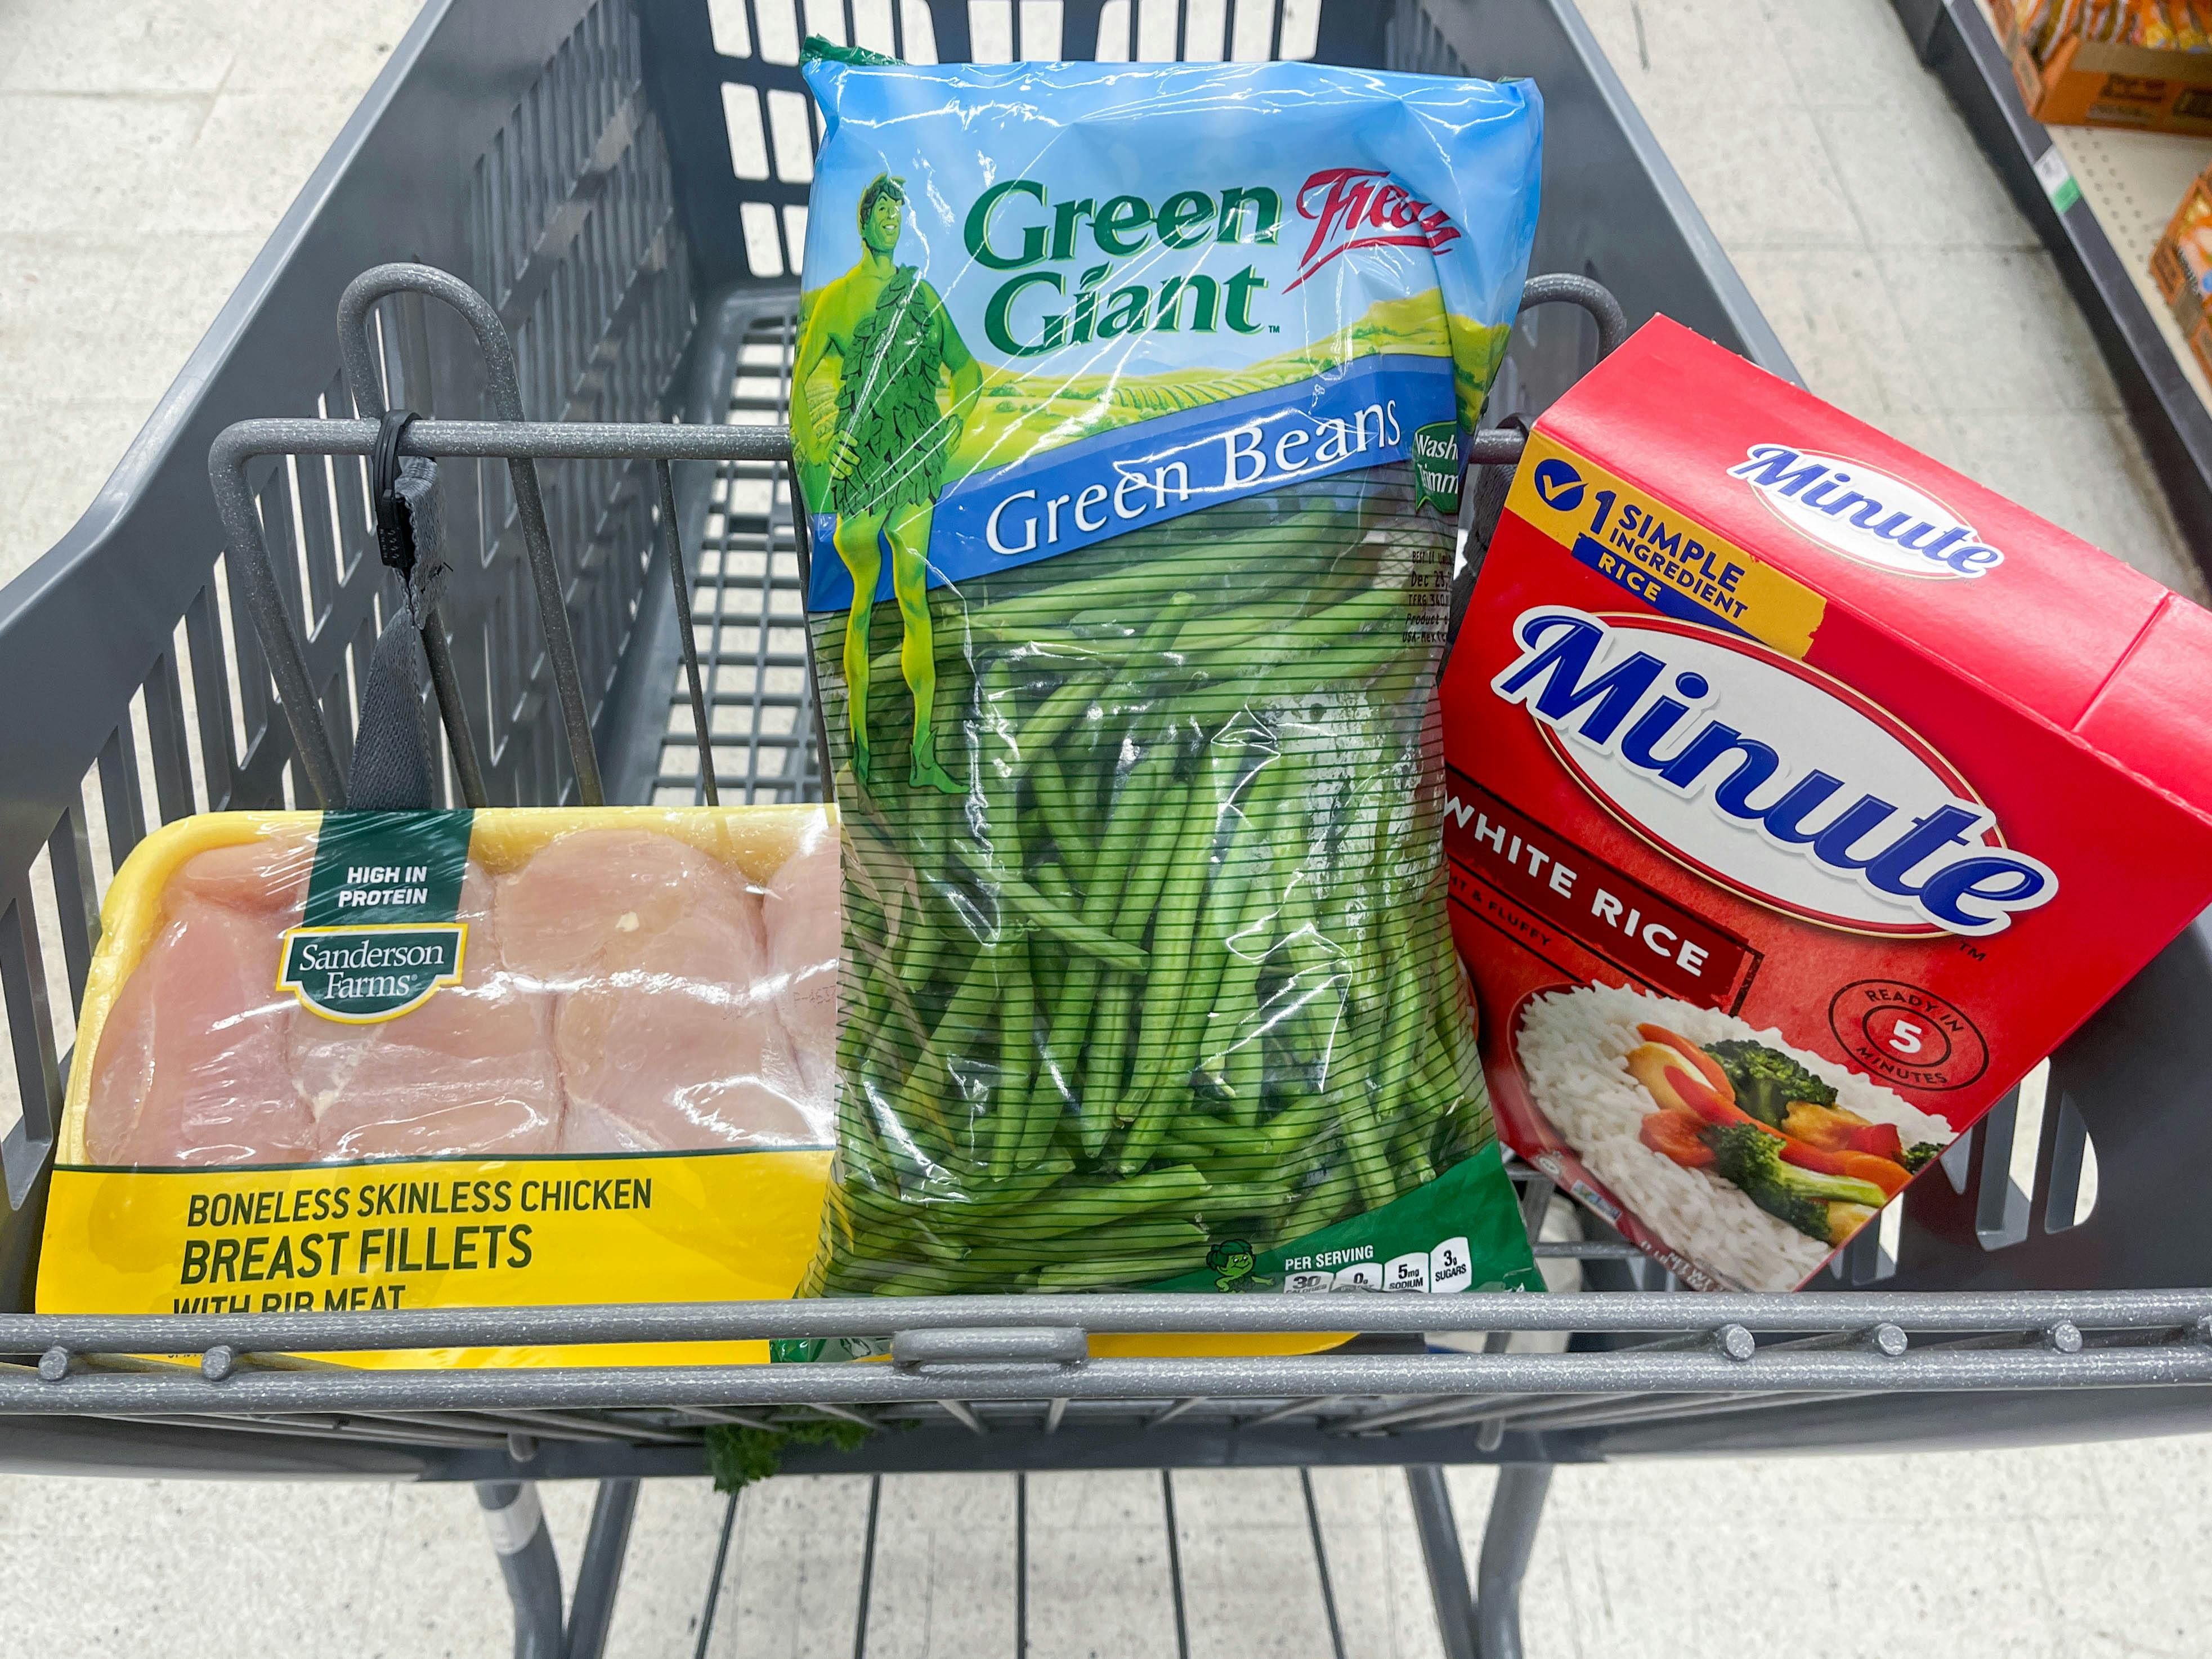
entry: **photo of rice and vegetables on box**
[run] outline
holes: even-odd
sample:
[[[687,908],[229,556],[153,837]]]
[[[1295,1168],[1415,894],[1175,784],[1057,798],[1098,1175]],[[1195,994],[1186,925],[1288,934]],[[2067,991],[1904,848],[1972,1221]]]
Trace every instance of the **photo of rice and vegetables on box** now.
[[[1861,1229],[1955,1137],[1952,1127],[1846,1066],[1790,1046],[1776,1030],[1758,1030],[1729,1014],[1624,989],[1590,986],[1534,997],[1523,1011],[1517,1033],[1517,1052],[1534,1103],[1591,1173],[1674,1250],[1757,1291],[1793,1289]]]

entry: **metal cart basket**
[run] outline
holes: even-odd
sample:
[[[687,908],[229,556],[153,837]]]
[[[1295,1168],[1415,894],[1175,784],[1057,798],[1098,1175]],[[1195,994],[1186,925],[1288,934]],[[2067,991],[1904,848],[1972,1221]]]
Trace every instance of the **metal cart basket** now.
[[[815,121],[795,67],[803,28],[914,58],[1285,57],[1538,81],[1548,106],[1544,211],[1533,269],[1606,283],[1635,323],[1662,310],[1785,376],[1789,362],[1566,0],[431,0],[88,514],[0,600],[0,993],[14,1067],[0,1103],[0,1464],[12,1468],[470,1480],[495,1517],[524,1653],[599,1652],[641,1476],[701,1473],[708,1425],[776,1430],[829,1417],[888,1428],[851,1451],[793,1443],[790,1472],[1403,1464],[1449,1654],[1518,1653],[1516,1598],[1552,1464],[1639,1455],[2027,1442],[2202,1428],[2212,1372],[2212,1252],[2193,1180],[2212,1154],[2212,1121],[2179,1108],[2212,1058],[2212,932],[2200,921],[1943,1160],[1811,1296],[1689,1297],[1601,1228],[1538,1249],[1580,1268],[1581,1296],[985,1298],[324,1316],[37,1316],[27,1311],[66,1063],[108,876],[151,824],[202,810],[316,804],[343,771],[372,645],[398,592],[374,553],[356,411],[421,410],[406,443],[441,458],[450,559],[441,679],[464,708],[469,744],[448,758],[495,803],[586,800],[810,799],[820,793],[781,432]],[[843,1335],[891,1338],[888,1365],[456,1371],[325,1368],[276,1357],[361,1349]],[[1536,415],[1598,355],[1594,313],[1553,305],[1523,313],[1491,415]],[[1087,1334],[1346,1328],[1352,1345],[1297,1358],[1092,1359]],[[570,1609],[527,1483],[565,1477],[602,1482]],[[1504,1465],[1470,1587],[1439,1466]],[[382,273],[352,289],[343,362],[329,321],[357,272],[401,258],[451,274],[443,285]],[[1543,1222],[1550,1184],[1522,1170],[1525,1216]],[[688,640],[702,695],[696,723],[678,654]],[[197,1368],[131,1358],[198,1352]],[[1447,1352],[1424,1336],[1484,1333]]]

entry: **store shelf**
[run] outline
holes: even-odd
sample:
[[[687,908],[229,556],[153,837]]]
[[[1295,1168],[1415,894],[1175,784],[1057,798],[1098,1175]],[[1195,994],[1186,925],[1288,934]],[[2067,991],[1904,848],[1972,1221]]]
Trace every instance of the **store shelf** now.
[[[2212,381],[2197,361],[2149,273],[2152,253],[2191,181],[2212,161],[2212,138],[2077,127],[2047,130],[2095,218],[2183,371],[2208,409],[2212,409]]]
[[[1981,0],[1891,0],[1928,69],[1941,80],[2015,200],[2043,240],[2099,342],[2193,556],[2212,578],[2212,383],[2196,362],[2148,275],[2150,252],[2191,178],[2212,160],[2212,141],[2091,128],[2046,129],[2027,114],[2007,58]]]

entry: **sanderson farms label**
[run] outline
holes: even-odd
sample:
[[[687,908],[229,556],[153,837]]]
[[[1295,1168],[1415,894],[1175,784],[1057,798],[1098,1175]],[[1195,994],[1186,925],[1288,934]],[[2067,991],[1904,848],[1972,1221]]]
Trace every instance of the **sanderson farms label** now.
[[[278,984],[311,1013],[343,1024],[390,1021],[421,1006],[441,987],[459,983],[464,969],[468,926],[457,918],[474,814],[465,811],[325,815],[301,924],[283,934]]]

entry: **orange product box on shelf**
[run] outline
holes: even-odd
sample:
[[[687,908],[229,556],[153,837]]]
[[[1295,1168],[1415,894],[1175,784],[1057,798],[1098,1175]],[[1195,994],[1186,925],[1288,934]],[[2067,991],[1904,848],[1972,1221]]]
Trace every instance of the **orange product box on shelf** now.
[[[1972,1124],[2212,900],[2212,739],[2200,713],[2212,686],[2212,613],[1886,435],[1664,319],[1653,321],[1563,397],[1536,425],[1484,562],[1441,688],[1452,922],[1482,1007],[1482,1051],[1500,1133],[1517,1151],[1692,1285],[1775,1291],[1798,1286],[1953,1146]]]
[[[2105,126],[2212,136],[2212,52],[2139,43],[2164,36],[2124,26],[2109,31],[2117,38],[2100,39],[2067,31],[2064,18],[2055,33],[2045,27],[2051,6],[1991,0],[1990,9],[2029,114],[2045,125]]]
[[[2198,362],[2208,375],[2212,375],[2212,184],[2201,175],[2190,187],[2152,256],[2151,274]]]

